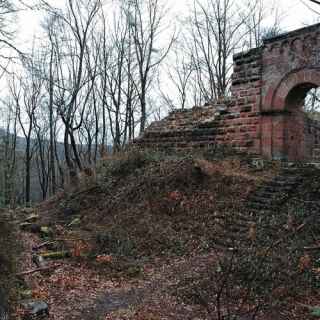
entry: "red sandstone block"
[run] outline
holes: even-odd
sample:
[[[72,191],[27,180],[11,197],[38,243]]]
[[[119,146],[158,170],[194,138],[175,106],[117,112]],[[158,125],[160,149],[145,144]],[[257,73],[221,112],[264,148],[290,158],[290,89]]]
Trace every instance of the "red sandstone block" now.
[[[254,95],[250,96],[247,97],[247,102],[250,103],[256,103],[257,99],[258,98]]]
[[[305,75],[304,76],[304,71],[302,71],[298,73],[298,80],[300,83],[304,83],[304,79]]]
[[[252,94],[250,95],[255,95],[260,96],[261,92],[261,89],[259,88],[253,88],[250,93]]]
[[[320,74],[318,72],[314,71],[311,76],[311,82],[317,85],[320,85]]]
[[[249,112],[242,112],[240,115],[241,120],[243,118],[248,118],[248,115],[251,113]]]
[[[263,110],[270,110],[272,107],[272,101],[274,93],[275,88],[269,87],[271,88],[268,88],[266,96],[264,97],[263,106]]]
[[[283,110],[285,107],[285,97],[276,96],[273,101],[273,105],[272,103],[273,109],[278,110]]]
[[[285,99],[287,96],[290,90],[291,89],[287,87],[286,83],[283,83],[277,91],[276,93],[277,97],[280,97]]]
[[[242,118],[241,121],[240,125],[256,125],[260,123],[260,120],[257,118]]]
[[[247,117],[251,118],[254,117],[260,116],[260,113],[258,112],[251,112],[247,114]]]
[[[250,105],[248,106],[241,107],[240,112],[243,113],[251,112],[252,110],[252,106]]]
[[[310,70],[305,70],[304,73],[304,81],[306,82],[310,82],[312,78],[312,71]]]
[[[251,118],[251,124],[256,125],[260,125],[261,123],[261,118],[256,117],[252,117],[254,118]]]
[[[238,130],[234,127],[230,127],[226,129],[225,132],[230,133],[236,133],[237,131]]]
[[[284,147],[283,140],[279,139],[274,139],[272,146],[272,150],[274,154],[283,154],[284,150]]]
[[[272,64],[273,58],[270,58],[270,56],[266,57],[263,57],[262,62],[264,66],[271,64]]]
[[[256,125],[246,125],[248,126],[244,126],[240,127],[240,131],[243,132],[243,131],[248,132],[257,131],[257,129],[258,129]]]
[[[257,104],[253,104],[252,107],[252,112],[258,113],[259,111],[260,113],[260,104],[256,103]]]
[[[244,125],[240,127],[240,132],[245,132],[250,131],[250,126],[248,126]]]
[[[251,137],[257,139],[261,140],[259,139],[261,139],[261,134],[260,127],[258,127],[256,131],[251,132]]]
[[[261,140],[259,139],[254,139],[254,142],[253,149],[255,153],[260,153],[261,145],[260,141],[261,143]]]
[[[296,85],[302,81],[304,81],[300,79],[304,79],[300,76],[303,74],[303,71],[299,71],[299,72],[291,74],[287,81],[286,80],[287,86],[290,88],[291,87],[292,88]],[[290,86],[288,85],[290,84]]]
[[[271,138],[262,138],[261,140],[262,146],[270,146],[272,142]]]
[[[231,120],[233,125],[236,126],[238,126],[242,124],[242,119],[240,118],[236,118],[238,119],[233,119]]]
[[[242,105],[246,103],[246,99],[245,98],[242,98],[238,99],[237,103],[238,105]]]

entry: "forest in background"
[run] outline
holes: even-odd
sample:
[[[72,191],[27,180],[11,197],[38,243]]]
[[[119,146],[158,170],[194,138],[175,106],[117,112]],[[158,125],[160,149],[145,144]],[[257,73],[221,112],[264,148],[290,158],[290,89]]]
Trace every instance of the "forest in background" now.
[[[2,81],[7,89],[7,94],[1,98],[0,171],[0,206],[15,206],[45,199],[54,194],[70,181],[68,177],[94,167],[98,159],[123,149],[127,144],[144,131],[149,123],[162,117],[170,110],[198,106],[230,95],[229,91],[232,69],[232,57],[234,53],[244,51],[261,45],[264,39],[281,33],[281,14],[274,3],[259,0],[238,2],[233,0],[209,0],[192,2],[188,10],[172,21],[169,4],[162,0],[120,0],[107,3],[101,0],[66,0],[62,6],[57,7],[44,0],[27,7],[23,1],[13,2],[7,0],[0,2],[0,27],[2,51],[1,59]],[[40,32],[34,36],[29,52],[14,45],[15,32],[14,28],[17,12],[22,10],[35,10],[42,13]]]
[[[31,6],[22,0],[5,0],[0,2],[0,82],[4,87],[0,100],[0,319],[48,318],[57,320],[66,319],[201,319],[219,320],[314,319],[320,317],[319,295],[320,279],[319,235],[320,231],[320,170],[312,164],[269,161],[225,146],[194,149],[187,153],[127,148],[131,141],[143,133],[149,124],[176,109],[185,109],[229,98],[233,55],[263,44],[264,39],[283,33],[280,12],[266,0],[193,0],[188,11],[173,19],[168,5],[160,0],[111,0],[107,3],[97,0],[41,0]],[[17,18],[27,11],[41,14],[41,27],[27,47],[16,45]],[[319,121],[319,91],[311,89],[304,102],[304,114]]]

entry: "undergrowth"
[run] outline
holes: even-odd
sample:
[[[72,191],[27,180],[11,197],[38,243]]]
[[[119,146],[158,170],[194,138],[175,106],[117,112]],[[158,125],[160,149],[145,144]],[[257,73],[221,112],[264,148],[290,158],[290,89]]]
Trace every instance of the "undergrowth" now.
[[[0,211],[0,306],[8,311],[9,311],[10,307],[10,303],[8,302],[15,300],[16,290],[16,280],[15,276],[16,268],[16,261],[20,251],[20,249],[16,241],[16,235],[13,229],[6,221],[1,215],[6,211],[4,209]]]
[[[200,305],[205,309],[210,319],[228,320],[241,319],[259,319],[260,313],[281,308],[292,297],[314,293],[319,288],[320,266],[319,251],[306,249],[317,245],[320,224],[318,212],[320,186],[315,178],[318,173],[305,171],[302,185],[285,205],[272,214],[254,214],[246,208],[246,199],[262,183],[271,179],[279,170],[277,164],[270,163],[258,172],[251,164],[249,156],[244,157],[222,150],[211,149],[187,154],[143,151],[137,150],[116,155],[101,161],[98,170],[98,189],[78,197],[70,197],[68,207],[76,207],[81,214],[81,228],[94,230],[93,255],[104,257],[118,272],[122,272],[126,262],[131,274],[139,275],[144,262],[182,258],[186,261],[195,256],[214,255],[214,262],[206,263],[204,268],[190,266],[189,272],[178,272],[176,284],[171,287],[171,293],[184,303]]]

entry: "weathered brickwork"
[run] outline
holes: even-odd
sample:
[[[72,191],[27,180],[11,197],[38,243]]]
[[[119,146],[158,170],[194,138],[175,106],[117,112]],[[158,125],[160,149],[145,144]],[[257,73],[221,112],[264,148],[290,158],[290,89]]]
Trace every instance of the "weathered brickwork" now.
[[[261,155],[268,158],[293,160],[309,160],[320,157],[320,125],[316,121],[308,119],[302,109],[305,97],[310,89],[320,87],[320,23],[266,40],[263,46],[234,56],[234,69],[231,88],[232,96],[230,100],[203,107],[196,107],[192,109],[172,112],[169,116],[161,121],[153,123],[135,143],[143,147],[170,148],[190,148],[201,147],[213,144],[227,144],[242,150]]]

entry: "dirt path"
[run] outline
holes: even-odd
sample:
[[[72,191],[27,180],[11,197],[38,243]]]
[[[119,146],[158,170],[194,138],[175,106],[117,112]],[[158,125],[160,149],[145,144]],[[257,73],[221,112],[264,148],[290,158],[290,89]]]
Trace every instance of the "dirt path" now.
[[[25,283],[28,289],[32,289],[33,297],[48,302],[50,309],[50,320],[63,320],[67,318],[71,320],[130,319],[141,319],[141,313],[148,315],[146,319],[153,319],[149,314],[167,314],[166,319],[186,319],[185,316],[193,313],[193,308],[189,306],[181,307],[175,299],[168,294],[168,288],[177,283],[177,275],[184,273],[193,272],[198,268],[203,268],[211,257],[207,256],[199,257],[194,255],[190,260],[176,259],[170,262],[158,260],[155,264],[146,266],[139,278],[129,279],[111,279],[109,273],[98,272],[88,264],[74,259],[59,260],[52,262],[61,265],[47,273],[36,273],[24,276]],[[20,240],[24,245],[24,252],[20,260],[21,271],[31,270],[35,268],[32,259],[32,248],[44,241],[37,236],[23,232],[20,236]],[[194,312],[199,314],[199,309],[195,308]]]
[[[62,265],[49,273],[42,274],[38,273],[32,274],[25,277],[25,282],[33,292],[34,298],[41,299],[47,302],[50,307],[50,320],[163,320],[208,319],[204,308],[197,305],[189,305],[177,300],[174,289],[181,279],[182,274],[184,279],[201,272],[216,260],[214,254],[200,255],[195,254],[191,257],[176,258],[169,261],[160,259],[151,265],[145,266],[141,276],[133,279],[111,279],[108,273],[98,272],[89,265],[72,259],[54,262]],[[33,268],[31,248],[42,241],[36,236],[22,232],[21,239],[25,247],[25,253],[22,258],[21,265],[24,270]],[[290,313],[277,314],[273,319],[301,319],[298,317],[289,317]],[[262,320],[270,320],[265,316]]]
[[[121,285],[117,280],[111,280],[108,276],[97,272],[87,264],[73,259],[63,259],[50,262],[51,264],[61,265],[49,272],[39,273],[39,272],[24,276],[25,288],[32,290],[32,295],[34,299],[40,299],[49,303],[50,313],[50,320],[80,319],[87,319],[83,313],[87,310],[91,311],[99,297],[105,293],[117,288]],[[24,251],[20,258],[20,272],[31,270],[36,268],[32,260],[33,253],[32,248],[44,242],[35,235],[24,232],[20,234],[20,240],[24,247]]]

